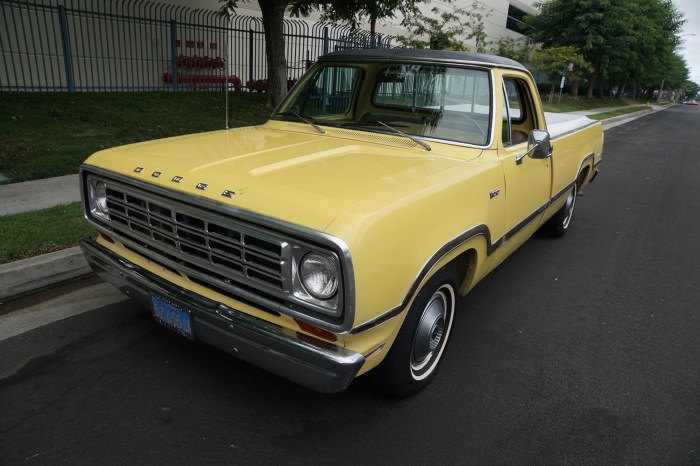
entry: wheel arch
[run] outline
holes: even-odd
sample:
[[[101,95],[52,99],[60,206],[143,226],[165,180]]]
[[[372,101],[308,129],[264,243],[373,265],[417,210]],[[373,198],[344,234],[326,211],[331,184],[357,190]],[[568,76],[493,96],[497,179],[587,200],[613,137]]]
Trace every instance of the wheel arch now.
[[[462,243],[446,253],[435,262],[424,274],[424,276],[414,294],[418,292],[433,276],[445,267],[453,267],[456,273],[458,282],[458,292],[460,296],[465,296],[486,273],[489,256],[488,252],[489,246],[489,240],[488,235],[481,234],[473,237]]]

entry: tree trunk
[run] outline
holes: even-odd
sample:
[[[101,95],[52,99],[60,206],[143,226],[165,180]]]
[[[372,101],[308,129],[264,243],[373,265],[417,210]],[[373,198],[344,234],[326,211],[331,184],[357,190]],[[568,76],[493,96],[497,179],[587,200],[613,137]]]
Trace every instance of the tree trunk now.
[[[556,83],[552,83],[551,86],[549,97],[548,103],[552,103],[555,90]]]
[[[376,42],[376,16],[375,18],[374,16],[370,18],[370,30],[371,44],[371,48],[377,48],[378,46]]]
[[[619,84],[617,97],[621,100],[624,100],[625,88],[627,84],[625,80],[624,80]]]
[[[613,98],[613,91],[615,87],[615,82],[611,81],[609,83],[608,96],[609,98]]]
[[[572,84],[571,91],[570,95],[576,99],[578,95],[579,87],[579,82],[580,82],[579,78],[575,78],[572,80]]]
[[[595,86],[598,79],[598,77],[597,73],[592,73],[590,76],[587,91],[587,97],[588,99],[592,99]]]
[[[285,56],[285,49],[283,31],[283,22],[285,10],[289,2],[288,0],[257,0],[261,9],[266,43],[266,54],[268,70],[267,95],[266,107],[276,107],[282,99],[287,94],[287,66]]]

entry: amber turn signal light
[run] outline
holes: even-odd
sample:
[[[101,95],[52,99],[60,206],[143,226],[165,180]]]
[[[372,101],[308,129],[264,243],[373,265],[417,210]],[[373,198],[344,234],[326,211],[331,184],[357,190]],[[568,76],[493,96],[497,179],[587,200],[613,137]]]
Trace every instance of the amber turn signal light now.
[[[294,319],[295,321],[303,331],[328,341],[334,342],[337,341],[337,336],[330,332],[320,328],[308,323],[301,321],[297,319]]]

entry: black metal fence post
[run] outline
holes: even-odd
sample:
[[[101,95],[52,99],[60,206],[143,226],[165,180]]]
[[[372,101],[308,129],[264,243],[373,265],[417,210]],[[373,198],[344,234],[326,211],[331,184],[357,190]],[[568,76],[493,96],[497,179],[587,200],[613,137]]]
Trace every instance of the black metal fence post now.
[[[249,49],[249,55],[248,59],[249,63],[249,81],[250,85],[253,85],[254,77],[254,32],[251,28],[248,35]]]
[[[330,44],[329,33],[328,27],[324,27],[323,32],[323,53],[324,55],[328,53],[329,53]]]
[[[170,20],[171,50],[171,63],[172,83],[173,91],[176,92],[178,91],[178,74],[177,51],[178,53],[177,44],[177,24],[176,20]]]
[[[68,91],[73,92],[75,91],[75,87],[72,63],[72,56],[71,52],[70,39],[68,35],[68,30],[66,10],[64,6],[59,6],[58,10],[59,12],[59,19],[63,52],[64,58],[65,69]]]

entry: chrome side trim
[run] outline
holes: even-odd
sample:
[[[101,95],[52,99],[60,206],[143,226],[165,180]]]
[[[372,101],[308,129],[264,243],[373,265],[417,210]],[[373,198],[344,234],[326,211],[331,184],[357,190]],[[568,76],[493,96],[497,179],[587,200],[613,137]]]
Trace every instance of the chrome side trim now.
[[[348,387],[364,363],[365,358],[360,354],[315,338],[272,324],[176,286],[148,271],[124,259],[92,240],[83,240],[80,245],[89,264],[98,275],[149,309],[151,292],[176,303],[181,303],[182,308],[192,312],[195,339],[203,341],[232,355],[292,381],[323,393],[333,393],[341,391]]]

